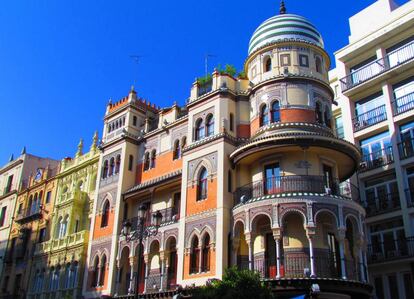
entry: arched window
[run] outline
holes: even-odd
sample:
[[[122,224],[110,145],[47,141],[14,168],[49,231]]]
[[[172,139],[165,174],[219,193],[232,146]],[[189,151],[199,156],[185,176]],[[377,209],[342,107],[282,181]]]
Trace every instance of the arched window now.
[[[93,265],[93,269],[91,275],[92,275],[91,280],[91,287],[97,287],[98,285],[98,281],[99,263],[99,257],[96,257]]]
[[[321,106],[319,102],[316,102],[315,108],[316,112],[316,122],[321,123],[322,125],[323,121],[323,118],[322,113]]]
[[[109,215],[110,211],[110,205],[108,200],[107,200],[104,205],[103,208],[101,222],[101,227],[105,227],[108,226]]]
[[[149,152],[146,152],[144,156],[144,171],[149,170],[150,164],[150,156]]]
[[[113,157],[110,159],[109,168],[109,174],[107,175],[112,176],[114,174],[115,168],[115,160]]]
[[[67,265],[66,263],[64,278],[64,286],[66,289],[70,287],[71,274],[72,274],[70,270],[70,263],[68,263]]]
[[[202,260],[201,271],[204,272],[208,272],[210,269],[210,238],[209,234],[206,234],[205,238],[204,236],[202,251]]]
[[[102,176],[103,180],[105,178],[107,178],[108,174],[108,160],[105,160],[104,163],[103,167]]]
[[[279,122],[280,120],[280,108],[279,101],[274,101],[272,105],[271,115],[272,119],[272,123]]]
[[[195,134],[195,140],[197,141],[203,139],[205,136],[205,129],[203,119],[202,120],[201,118],[196,121]]]
[[[194,237],[191,244],[190,257],[190,274],[199,272],[199,256],[200,254],[198,237],[196,236],[194,236]]]
[[[322,74],[323,70],[322,72],[322,63],[321,58],[317,56],[315,59],[316,70],[317,72]]]
[[[206,126],[207,132],[207,136],[211,136],[214,135],[214,118],[212,114],[211,114],[207,116]]]
[[[53,290],[54,283],[55,269],[54,267],[51,267],[49,271],[49,289],[52,290]]]
[[[331,120],[330,116],[329,107],[325,107],[324,116],[325,125],[330,128],[331,128]]]
[[[151,163],[150,168],[155,168],[156,164],[156,150],[152,150],[151,155]]]
[[[197,200],[202,200],[207,198],[207,192],[208,184],[207,179],[208,175],[207,170],[203,167],[200,172],[199,175],[198,179]]]
[[[133,169],[133,155],[129,155],[128,168],[129,171],[132,171]]]
[[[181,152],[181,148],[179,142],[179,140],[176,140],[174,143],[173,155],[173,159],[175,160],[180,158]]]
[[[71,266],[71,279],[69,283],[70,283],[70,287],[72,288],[76,286],[79,265],[77,261],[75,261]]]
[[[117,155],[116,158],[115,170],[115,174],[118,174],[120,170],[121,158],[121,156],[119,155]]]
[[[39,196],[39,200],[38,201],[40,205],[43,197],[43,191],[40,191]]]
[[[102,257],[101,261],[100,270],[99,282],[99,286],[103,286],[105,282],[106,268],[106,257],[105,253]]]
[[[264,126],[269,124],[269,113],[267,105],[263,105],[260,110],[260,126]]]
[[[270,57],[267,57],[265,61],[265,65],[264,63],[265,68],[265,72],[267,72],[271,71],[272,66],[272,62]]]

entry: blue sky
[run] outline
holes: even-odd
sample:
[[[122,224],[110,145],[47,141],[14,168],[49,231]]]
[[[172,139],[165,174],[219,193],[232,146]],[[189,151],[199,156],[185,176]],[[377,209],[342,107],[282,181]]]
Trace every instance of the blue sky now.
[[[89,148],[94,130],[102,131],[105,108],[110,97],[115,101],[126,95],[134,81],[139,95],[163,107],[171,105],[174,100],[181,104],[188,98],[194,78],[204,73],[204,55],[208,52],[217,56],[210,59],[210,72],[215,65],[230,63],[241,69],[246,58],[249,39],[256,27],[264,20],[278,13],[279,0],[248,1],[244,0],[178,1],[108,1],[82,1],[78,0],[52,1],[9,1],[0,2],[0,154],[0,165],[6,163],[11,153],[18,157],[22,147],[26,146],[29,153],[59,159],[74,155],[80,137],[85,138],[85,147]],[[375,1],[331,1],[321,0],[310,1],[296,0],[286,0],[287,12],[303,15],[312,21],[322,33],[329,54],[346,45],[349,33],[348,24],[349,17]],[[130,57],[133,53],[143,56],[137,66]]]

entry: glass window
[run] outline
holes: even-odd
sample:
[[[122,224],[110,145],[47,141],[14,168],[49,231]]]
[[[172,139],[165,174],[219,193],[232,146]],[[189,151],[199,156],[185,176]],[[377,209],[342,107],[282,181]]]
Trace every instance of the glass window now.
[[[361,141],[360,143],[363,156],[363,161],[369,163],[377,163],[378,165],[382,165],[393,160],[392,153],[392,149],[390,137],[388,132],[384,132],[374,136],[367,139]]]
[[[206,124],[207,128],[207,136],[211,136],[214,135],[214,119],[213,115],[209,114],[211,115],[207,116]]]
[[[268,107],[267,105],[263,105],[260,110],[260,126],[264,126],[269,124],[269,112]]]
[[[234,129],[234,117],[233,113],[230,113],[229,118],[229,127],[230,131],[232,131],[233,133]]]
[[[279,163],[273,163],[275,164],[266,165],[264,169],[264,177],[265,175],[264,185],[266,194],[270,194],[279,193],[280,187],[280,168]]]
[[[405,62],[413,57],[414,45],[413,43],[414,37],[411,37],[407,39],[402,41],[395,45],[387,49],[386,50],[387,55],[390,68],[391,68]]]
[[[3,206],[1,209],[0,214],[0,227],[4,226],[5,222],[6,214],[7,206]]]
[[[339,138],[344,138],[344,132],[343,121],[342,116],[339,116],[335,118],[335,126],[338,139]]]
[[[274,101],[272,105],[271,115],[272,121],[273,123],[281,121],[280,120],[280,108],[279,101]]]
[[[46,199],[45,200],[46,204],[49,203],[50,203],[51,197],[51,191],[48,191],[46,195]]]
[[[133,170],[133,155],[129,155],[129,157],[128,170],[131,171]]]
[[[375,124],[386,119],[385,103],[384,98],[382,92],[379,92],[355,103],[355,117],[356,115],[355,124],[356,128],[360,127],[364,127]]]
[[[281,54],[280,57],[281,66],[289,66],[291,65],[290,58],[290,54]]]
[[[309,57],[306,55],[300,54],[299,57],[299,65],[303,67],[309,67]]]
[[[368,59],[350,68],[350,70],[352,78],[352,83],[356,84],[364,81],[381,72],[384,68],[383,64],[377,63],[374,62],[377,60],[377,56],[373,56]]]
[[[198,119],[196,122],[195,135],[195,140],[197,141],[203,139],[205,136],[205,132],[204,123],[202,119]]]
[[[207,170],[203,167],[200,172],[198,180],[198,185],[197,200],[202,200],[207,198],[207,187],[208,189],[207,183],[207,179],[208,175]]]
[[[267,72],[271,71],[272,66],[272,62],[270,57],[268,57],[265,62],[265,72]]]

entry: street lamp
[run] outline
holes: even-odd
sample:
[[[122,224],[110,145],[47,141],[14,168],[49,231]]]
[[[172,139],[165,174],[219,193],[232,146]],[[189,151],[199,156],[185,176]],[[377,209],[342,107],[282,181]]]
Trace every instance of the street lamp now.
[[[136,230],[131,233],[132,223],[128,220],[124,221],[121,233],[125,238],[126,242],[128,243],[135,240],[138,240],[138,267],[135,278],[135,287],[134,298],[138,298],[139,275],[139,271],[141,267],[141,258],[142,252],[141,245],[143,240],[150,236],[155,236],[158,232],[161,223],[162,215],[158,210],[152,214],[152,221],[150,226],[145,226],[145,221],[147,209],[147,206],[142,204],[138,210],[138,217]]]

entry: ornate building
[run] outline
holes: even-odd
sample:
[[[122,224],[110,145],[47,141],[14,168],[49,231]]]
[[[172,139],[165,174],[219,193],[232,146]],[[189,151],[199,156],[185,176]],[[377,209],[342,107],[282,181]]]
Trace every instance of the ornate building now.
[[[28,292],[31,270],[33,262],[33,254],[35,245],[49,239],[50,230],[48,225],[53,208],[54,201],[57,183],[55,176],[59,170],[59,162],[50,160],[46,168],[38,168],[27,180],[18,195],[10,234],[8,244],[8,253],[6,257],[5,272],[3,279],[3,294],[9,294],[14,298],[25,298]]]
[[[74,158],[64,158],[61,162],[60,171],[56,176],[55,181],[57,190],[52,211],[49,216],[48,237],[38,243],[34,249],[28,298],[79,298],[81,294],[82,283],[86,260],[87,246],[89,239],[90,215],[95,195],[99,156],[100,152],[97,148],[98,137],[96,132],[89,152],[83,154],[83,141],[81,140]]]
[[[349,44],[335,53],[336,69],[330,72],[330,79],[339,105],[334,108],[334,113],[337,135],[361,147],[363,155],[358,171],[354,178],[359,185],[362,203],[366,211],[368,261],[370,281],[374,286],[376,297],[381,299],[402,298],[414,298],[414,135],[414,1],[407,1],[402,6],[391,0],[379,0],[350,18],[350,31]]]
[[[97,184],[98,188],[94,202],[83,295],[87,298],[96,298],[102,295],[120,296],[133,293],[137,287],[140,293],[157,293],[172,289],[178,285],[205,284],[209,279],[221,278],[226,267],[233,265],[258,271],[276,293],[291,295],[308,293],[312,287],[320,289],[320,298],[368,298],[372,288],[367,284],[365,231],[364,226],[365,211],[359,203],[359,191],[348,180],[358,167],[362,155],[356,146],[335,136],[333,129],[332,107],[334,95],[328,81],[329,55],[325,52],[321,35],[306,18],[287,13],[282,1],[280,14],[263,22],[254,33],[250,41],[244,76],[237,78],[216,70],[212,75],[193,84],[189,101],[184,107],[173,106],[161,109],[138,97],[132,88],[128,96],[117,102],[108,104],[105,117]],[[132,231],[137,229],[138,206],[147,206],[146,226],[151,226],[151,212],[160,211],[163,217],[158,233],[145,239],[142,244],[127,239],[120,233],[125,220],[132,224]],[[141,284],[135,285],[136,274]]]

